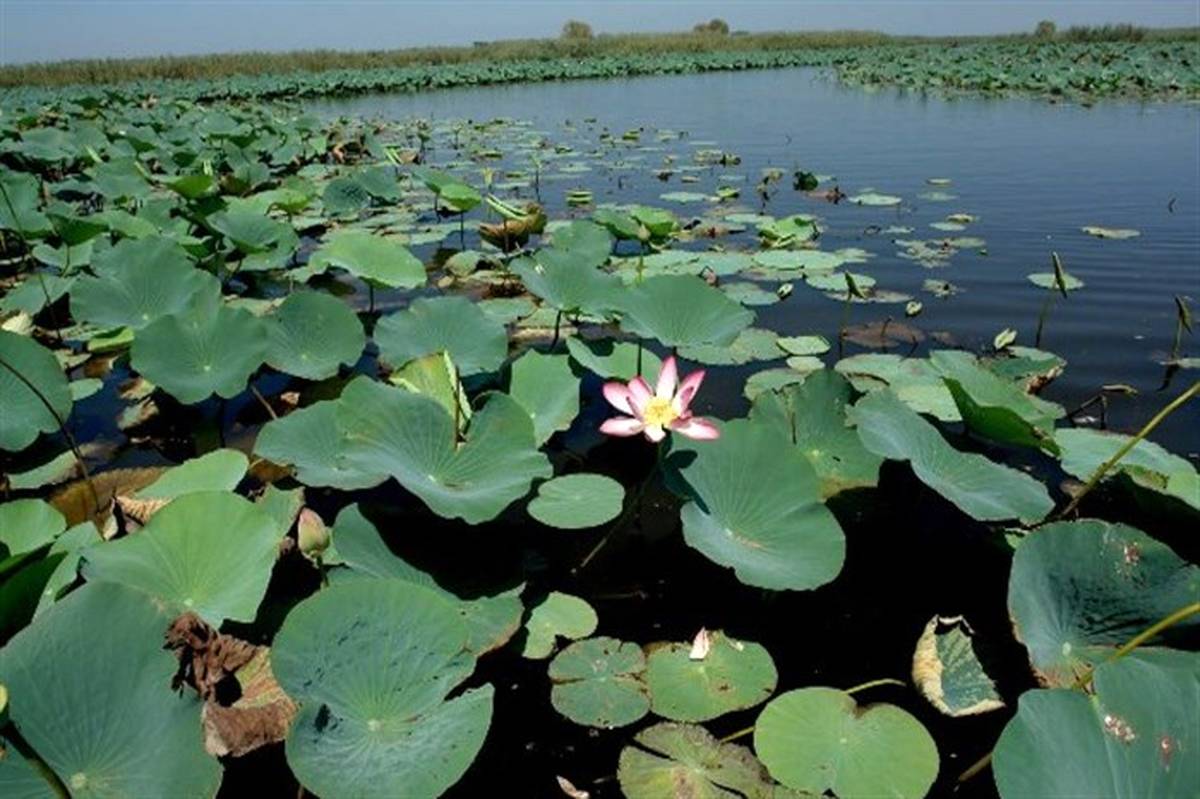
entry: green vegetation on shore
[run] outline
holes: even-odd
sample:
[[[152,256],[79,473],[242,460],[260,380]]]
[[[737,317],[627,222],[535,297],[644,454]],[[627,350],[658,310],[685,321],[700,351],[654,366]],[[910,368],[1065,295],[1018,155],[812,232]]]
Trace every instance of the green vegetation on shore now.
[[[472,46],[362,51],[309,50],[273,53],[253,52],[123,59],[85,59],[0,66],[0,88],[45,86],[96,85],[158,80],[216,80],[239,76],[259,76],[351,70],[380,70],[415,67],[572,59],[661,57],[677,54],[693,54],[813,51],[907,45],[1002,44],[1060,42],[1199,42],[1200,29],[1146,29],[1125,25],[1079,28],[1058,32],[998,36],[902,37],[865,31],[770,32],[722,34],[717,19],[687,33],[590,35],[590,31],[574,30],[557,39],[534,39],[479,42]],[[810,56],[814,64],[825,60],[816,54]]]

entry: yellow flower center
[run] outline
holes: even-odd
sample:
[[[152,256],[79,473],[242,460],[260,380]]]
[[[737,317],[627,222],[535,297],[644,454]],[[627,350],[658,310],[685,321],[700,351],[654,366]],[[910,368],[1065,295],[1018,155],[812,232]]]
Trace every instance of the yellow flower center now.
[[[665,427],[679,417],[670,400],[658,397],[652,397],[644,408],[642,415],[643,422],[649,426],[660,426]]]

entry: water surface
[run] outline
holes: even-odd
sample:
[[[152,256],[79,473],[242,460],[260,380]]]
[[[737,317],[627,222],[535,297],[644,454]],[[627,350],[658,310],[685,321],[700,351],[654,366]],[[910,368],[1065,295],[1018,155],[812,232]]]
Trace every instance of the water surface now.
[[[1069,272],[1085,281],[1086,288],[1050,305],[1039,344],[1069,359],[1067,371],[1046,394],[1071,408],[1093,396],[1103,384],[1126,383],[1143,392],[1136,399],[1116,398],[1110,405],[1109,424],[1118,429],[1134,428],[1190,382],[1195,372],[1179,372],[1165,388],[1163,361],[1171,347],[1175,323],[1174,294],[1200,295],[1200,109],[1190,104],[1103,103],[1089,108],[1034,99],[943,98],[894,90],[871,91],[843,86],[811,69],[795,69],[484,87],[314,102],[307,107],[320,113],[371,117],[487,120],[498,116],[529,120],[553,141],[569,140],[584,127],[592,143],[599,131],[646,127],[644,168],[614,176],[598,170],[542,185],[552,216],[568,214],[561,197],[567,188],[590,188],[600,201],[642,202],[669,206],[683,217],[703,213],[704,205],[663,203],[658,195],[677,190],[712,192],[729,173],[745,175],[741,202],[758,210],[753,187],[766,167],[830,174],[848,195],[870,188],[905,198],[900,208],[870,208],[821,202],[792,190],[787,177],[764,209],[777,217],[796,212],[819,214],[827,227],[821,248],[863,247],[877,256],[850,269],[876,277],[879,287],[910,293],[925,304],[917,323],[925,332],[945,331],[961,346],[980,350],[1005,326],[1019,331],[1018,342],[1032,346],[1047,294],[1026,282],[1026,273],[1050,270],[1050,251],[1059,252]],[[740,165],[706,169],[699,183],[660,182],[651,173],[662,161],[653,132],[662,129],[684,132],[693,146],[714,146],[742,157]],[[801,286],[787,302],[759,310],[760,324],[791,333],[820,332],[834,340],[842,314],[838,304]],[[898,256],[894,238],[929,239],[960,235],[985,238],[986,254],[964,249],[944,268],[928,269]],[[1193,458],[1200,447],[1200,409],[1178,413],[1155,437]],[[1128,241],[1098,240],[1079,231],[1084,224],[1138,229],[1142,236]],[[903,305],[855,306],[852,322],[903,316]],[[979,217],[963,233],[943,233],[928,226],[957,211]],[[964,292],[943,300],[921,291],[926,278],[949,280]],[[736,384],[715,410],[738,413]],[[939,189],[958,196],[953,201],[929,202],[918,195]],[[890,226],[911,226],[915,232],[898,236],[875,232]],[[948,188],[927,185],[936,176],[953,180]],[[1185,339],[1185,352],[1200,353],[1200,342]]]

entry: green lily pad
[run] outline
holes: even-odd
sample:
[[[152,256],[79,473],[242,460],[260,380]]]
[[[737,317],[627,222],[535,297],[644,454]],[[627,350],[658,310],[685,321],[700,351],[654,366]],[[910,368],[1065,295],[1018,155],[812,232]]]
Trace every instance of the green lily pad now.
[[[678,799],[684,797],[703,799],[801,799],[803,795],[776,784],[747,748],[730,743],[722,743],[700,726],[663,722],[641,731],[621,752],[617,775],[623,795],[630,799]]]
[[[383,237],[359,230],[343,230],[333,234],[311,257],[303,272],[306,277],[323,272],[330,267],[343,268],[358,277],[386,287],[412,289],[426,284],[425,266],[403,246]]]
[[[414,358],[446,350],[463,376],[495,371],[506,359],[508,340],[504,326],[487,315],[465,297],[445,296],[415,299],[408,309],[381,318],[375,328],[374,337],[384,361],[399,366]]]
[[[639,361],[641,366],[640,375],[656,375],[661,369],[662,361],[655,353],[632,343],[609,340],[587,341],[572,337],[566,340],[567,348],[572,358],[583,367],[603,378],[619,380],[627,382],[639,374]]]
[[[526,635],[521,656],[531,659],[541,659],[551,656],[558,637],[574,640],[585,638],[595,632],[599,622],[595,610],[584,599],[556,591],[549,594],[531,609],[529,618],[525,625]]]
[[[73,318],[101,327],[128,327],[138,331],[164,315],[183,313],[202,296],[220,296],[219,281],[211,274],[195,268],[183,248],[169,239],[152,237],[136,241],[123,240],[112,249],[104,262],[106,266],[97,268],[98,277],[80,275],[72,286],[70,302]]]
[[[389,382],[413,392],[435,399],[456,421],[458,430],[462,432],[470,421],[472,410],[467,396],[448,353],[441,351],[414,359],[389,375]]]
[[[565,355],[546,354],[530,349],[514,362],[511,368],[510,395],[525,408],[533,421],[537,443],[544,444],[555,432],[567,430],[579,412],[579,398],[580,380],[571,369],[569,356]]]
[[[962,617],[943,617],[935,616],[926,626],[915,648],[912,669],[913,682],[925,698],[942,713],[954,717],[973,715],[992,711],[1004,706],[991,679],[986,673],[975,652],[971,636],[973,632]]]
[[[90,582],[118,583],[141,591],[163,601],[178,613],[192,610],[216,627],[228,619],[253,622],[278,554],[279,532],[272,518],[259,507],[237,495],[221,492],[199,492],[178,497],[153,515],[144,528],[136,534],[87,550],[82,572]]]
[[[1140,488],[1175,498],[1200,511],[1200,475],[1189,461],[1166,450],[1154,442],[1144,439],[1133,446],[1104,479],[1109,480],[1118,475],[1124,475]],[[1088,480],[1095,471],[1132,438],[1122,434],[1077,428],[1063,428],[1055,432],[1055,441],[1062,451],[1062,466],[1065,471],[1081,480]]]
[[[447,700],[446,696],[474,670],[475,658],[464,651],[468,629],[451,603],[432,590],[403,580],[367,579],[328,587],[297,605],[283,622],[272,647],[272,667],[281,688],[301,705],[286,742],[286,761],[300,782],[313,793],[331,799],[380,795],[435,799],[462,777],[481,747],[491,722],[493,690],[489,684]]]
[[[435,400],[359,377],[348,385],[337,405],[337,425],[345,437],[346,463],[368,474],[388,474],[421,499],[435,512],[447,518],[461,518],[474,525],[491,519],[528,492],[533,479],[548,477],[552,471],[546,456],[537,450],[533,424],[525,410],[513,398],[496,392],[472,418],[465,443],[457,447],[453,420]]]
[[[326,186],[321,195],[322,205],[326,212],[334,216],[342,216],[356,213],[368,207],[371,203],[371,195],[365,186],[353,177],[342,176],[333,179]]]
[[[1177,609],[1200,600],[1200,567],[1186,563],[1169,548],[1134,528],[1095,520],[1059,522],[1037,529],[1022,540],[1015,553],[1009,583],[1008,605],[1018,637],[1029,649],[1030,661],[1043,683],[1052,686],[1069,686],[1086,669],[1110,656],[1115,648]],[[1170,629],[1152,643],[1183,642],[1200,627],[1200,618],[1194,617]]]
[[[1054,438],[1055,421],[1066,414],[1061,407],[1029,394],[1010,381],[1003,379],[979,365],[971,352],[941,350],[930,353],[931,364],[942,374],[967,428],[986,438],[1002,443],[1041,449],[1055,455],[1060,452]]]
[[[387,479],[387,474],[364,472],[349,465],[344,456],[347,435],[337,427],[337,402],[324,400],[264,424],[255,442],[255,454],[280,464],[295,466],[296,479],[308,486],[325,486],[347,490],[372,487]]]
[[[168,469],[154,481],[134,494],[136,499],[171,499],[185,494],[206,491],[232,491],[245,475],[249,465],[247,457],[240,451],[229,449],[218,449]]]
[[[703,658],[692,659],[692,643],[673,643],[653,648],[647,660],[645,680],[651,692],[652,712],[670,720],[698,722],[710,720],[731,712],[753,707],[768,699],[775,690],[778,674],[769,652],[759,644],[731,639],[721,632],[708,633],[709,647]]]
[[[261,319],[242,309],[208,303],[202,303],[185,313],[161,316],[138,332],[131,347],[131,365],[141,375],[185,404],[199,403],[214,394],[227,399],[235,397],[245,389],[251,374],[262,365],[267,348],[267,326]]]
[[[829,351],[830,345],[827,339],[818,335],[809,335],[805,336],[783,337],[777,338],[777,345],[787,354],[793,356],[805,356],[820,355]]]
[[[155,599],[122,586],[89,583],[50,607],[35,623],[19,632],[0,653],[0,680],[11,694],[9,716],[21,735],[75,797],[168,796],[194,799],[215,796],[223,773],[219,762],[204,751],[198,698],[170,690],[171,679],[179,664],[162,646],[163,633],[173,618]],[[0,778],[7,797],[10,783]]]
[[[777,344],[778,336],[774,331],[751,327],[740,331],[733,342],[725,346],[709,345],[688,346],[679,348],[679,355],[686,359],[709,365],[732,365],[779,359],[783,354]]]
[[[866,448],[855,430],[847,425],[846,410],[851,398],[851,388],[845,378],[833,371],[822,369],[811,374],[801,383],[788,386],[780,390],[761,393],[755,397],[750,414],[752,420],[770,425],[797,447],[814,468],[821,482],[821,494],[825,499],[844,490],[877,485],[882,458]]]
[[[1099,666],[1094,674],[1094,695],[1067,689],[1032,690],[1021,695],[1017,714],[1004,729],[994,751],[993,772],[1001,796],[1006,799],[1034,796],[1061,799],[1069,797],[1118,797],[1122,799],[1160,799],[1189,795],[1200,782],[1200,758],[1193,756],[1200,744],[1196,720],[1200,715],[1200,655],[1168,651],[1139,653]]]
[[[5,364],[0,366],[0,394],[3,398],[4,411],[0,416],[0,449],[18,452],[33,443],[40,433],[55,431],[59,429],[59,420],[65,422],[71,411],[72,399],[68,381],[54,354],[30,338],[0,329],[0,356]],[[39,394],[48,401],[49,407],[40,399]]]
[[[67,529],[66,519],[55,507],[39,499],[26,498],[8,501],[0,506],[0,565],[7,558],[33,551],[52,542]]]
[[[584,220],[576,220],[555,229],[552,235],[553,246],[557,249],[574,253],[595,265],[603,264],[611,253],[613,245],[613,237],[603,226]]]
[[[1016,519],[1029,523],[1042,519],[1053,509],[1054,503],[1044,486],[1024,472],[996,463],[979,454],[960,452],[949,445],[934,426],[923,419],[888,390],[874,392],[860,399],[850,412],[864,446],[877,455],[892,460],[909,461],[917,478],[974,519],[989,521]]]
[[[724,345],[732,343],[740,331],[750,325],[754,318],[753,313],[697,277],[681,275],[668,275],[649,278],[627,290],[620,298],[618,305],[622,314],[621,328],[640,336],[656,339],[665,346]]]
[[[834,369],[849,379],[856,390],[866,393],[888,387],[908,406],[919,413],[928,414],[944,422],[960,422],[961,416],[953,397],[942,376],[927,359],[906,358],[890,353],[864,353],[839,360]]]
[[[614,304],[622,287],[621,278],[600,269],[589,252],[546,248],[529,257],[514,260],[510,267],[529,291],[550,306],[561,311],[605,314]]]
[[[625,492],[621,484],[606,476],[594,474],[573,474],[552,479],[541,484],[536,497],[530,501],[527,510],[531,517],[548,526],[563,529],[585,529],[598,526],[614,519],[621,513]]]
[[[780,301],[780,297],[773,291],[767,291],[757,284],[747,281],[723,283],[720,288],[728,297],[743,305],[754,306],[761,306],[772,305]]]
[[[899,799],[919,799],[927,794],[939,772],[939,756],[935,742],[918,720],[897,706],[879,703],[860,708],[852,696],[837,689],[818,687],[790,691],[775,698],[764,708],[755,725],[754,746],[771,775],[788,787],[820,796],[829,791],[841,799],[873,799],[882,795]]]
[[[737,579],[749,585],[776,590],[808,590],[832,581],[841,570],[846,546],[838,521],[820,501],[819,480],[810,462],[772,426],[747,420],[735,420],[722,425],[719,440],[674,442],[668,462],[672,482],[689,500],[680,511],[685,542],[718,564],[734,569]]]
[[[432,589],[452,603],[467,626],[466,650],[478,656],[503,646],[519,629],[524,607],[516,591],[465,600],[440,587],[431,575],[413,566],[390,550],[376,526],[366,518],[357,504],[346,507],[337,515],[331,535],[337,562],[349,568],[336,570],[331,577],[332,582],[345,582],[345,574],[354,574],[361,578],[382,578],[403,580]]]
[[[297,248],[299,240],[291,225],[249,209],[230,208],[229,210],[219,212],[207,218],[208,225],[228,239],[242,256],[258,254],[277,249],[289,254]]]
[[[311,380],[321,380],[335,375],[340,365],[352,366],[359,358],[365,344],[365,336],[360,322],[351,308],[332,295],[309,291],[299,291],[288,296],[268,321],[269,344],[265,359],[269,366],[282,372]]]
[[[650,702],[647,689],[641,679],[646,663],[642,649],[635,644],[607,637],[598,637],[575,642],[560,652],[550,664],[548,672],[552,684],[551,701],[556,711],[577,724],[599,728],[610,729],[634,723],[649,712]]]

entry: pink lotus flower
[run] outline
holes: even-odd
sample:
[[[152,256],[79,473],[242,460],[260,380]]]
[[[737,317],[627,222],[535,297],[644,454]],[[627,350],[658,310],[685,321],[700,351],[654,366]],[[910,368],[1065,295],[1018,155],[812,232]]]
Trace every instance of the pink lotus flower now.
[[[628,383],[610,382],[603,385],[603,394],[610,404],[627,415],[610,418],[599,427],[604,434],[626,437],[642,432],[649,441],[658,442],[664,439],[667,429],[697,440],[711,440],[719,437],[719,431],[710,421],[692,416],[689,407],[705,376],[704,370],[694,371],[679,382],[675,358],[671,356],[663,362],[654,392],[640,375]]]

